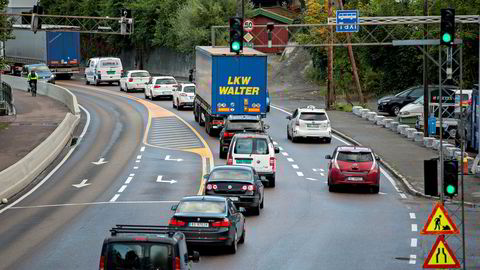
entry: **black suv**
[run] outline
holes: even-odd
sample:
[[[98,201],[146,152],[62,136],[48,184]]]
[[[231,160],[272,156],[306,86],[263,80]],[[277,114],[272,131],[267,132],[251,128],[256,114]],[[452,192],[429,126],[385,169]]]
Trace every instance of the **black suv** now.
[[[386,96],[379,99],[377,103],[379,112],[385,112],[391,114],[389,115],[397,116],[401,108],[410,103],[414,101],[420,97],[424,95],[424,89],[423,85],[419,85],[410,88],[399,93],[393,96]],[[439,86],[433,85],[429,85],[429,91],[434,91],[439,89]],[[447,89],[456,89],[459,87],[455,86],[444,85],[443,87]]]
[[[270,127],[263,123],[261,116],[253,115],[230,115],[225,119],[224,127],[220,133],[220,142],[219,155],[221,159],[226,159],[231,140],[236,133],[245,132],[255,132],[264,133]]]
[[[169,226],[139,225],[118,225],[110,230],[111,236],[106,238],[103,243],[99,267],[100,270],[118,269],[152,269],[183,270],[190,269],[189,265],[190,261],[199,262],[199,253],[194,250],[192,256],[188,256],[188,252],[184,233],[172,230]]]

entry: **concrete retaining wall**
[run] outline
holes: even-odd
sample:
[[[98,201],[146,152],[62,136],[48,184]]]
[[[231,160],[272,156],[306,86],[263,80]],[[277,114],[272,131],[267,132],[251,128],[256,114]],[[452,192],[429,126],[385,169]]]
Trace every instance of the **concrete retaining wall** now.
[[[65,104],[71,110],[66,115],[64,119],[58,127],[54,130],[50,136],[18,162],[0,172],[0,199],[9,198],[22,190],[37,177],[40,173],[46,169],[61,152],[64,147],[69,143],[80,120],[80,110],[75,95],[65,88],[47,83],[39,82],[37,94],[48,96]],[[2,80],[9,84],[13,88],[26,91],[28,86],[26,79],[12,76],[2,76]]]

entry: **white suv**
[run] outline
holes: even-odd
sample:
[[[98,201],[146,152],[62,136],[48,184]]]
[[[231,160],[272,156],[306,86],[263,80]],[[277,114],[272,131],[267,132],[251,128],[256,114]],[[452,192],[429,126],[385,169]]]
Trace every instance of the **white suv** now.
[[[227,165],[243,165],[252,166],[257,171],[258,175],[262,178],[262,182],[268,182],[268,186],[275,187],[276,159],[275,154],[279,152],[279,148],[274,146],[270,136],[265,134],[249,133],[239,133],[234,136],[230,144],[227,159]]]
[[[289,121],[287,125],[287,138],[293,140],[291,141],[296,142],[298,138],[317,138],[324,139],[327,143],[331,143],[331,127],[329,117],[324,109],[318,109],[311,105],[305,108],[300,108],[296,109],[292,116],[288,116],[287,118]]]
[[[178,84],[174,77],[170,76],[157,76],[155,77],[151,77],[145,88],[145,98],[154,100],[157,97],[166,97],[173,98],[173,93],[176,89]]]
[[[186,84],[179,84],[177,89],[173,91],[173,95],[172,104],[173,108],[177,108],[177,110],[181,109],[186,106],[193,107],[195,95],[195,91],[196,89],[195,84],[188,83]]]

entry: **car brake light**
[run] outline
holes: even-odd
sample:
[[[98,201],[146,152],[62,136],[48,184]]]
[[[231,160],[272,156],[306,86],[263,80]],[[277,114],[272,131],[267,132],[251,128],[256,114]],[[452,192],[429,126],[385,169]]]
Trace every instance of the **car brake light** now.
[[[245,186],[242,186],[242,190],[247,190],[248,189],[247,185],[243,185]]]
[[[187,224],[183,221],[173,218],[171,218],[169,222],[169,226],[181,227],[186,225]]]
[[[145,237],[135,237],[134,240],[137,241],[145,241],[148,239]]]
[[[235,134],[231,132],[224,132],[224,137],[233,137]]]
[[[208,189],[206,190],[212,190],[212,185],[210,184],[208,184],[206,188]]]
[[[100,257],[99,270],[104,270],[105,268],[105,257],[103,256]]]
[[[247,191],[252,191],[256,190],[256,186],[254,185],[248,185],[247,189],[249,190]]]
[[[214,222],[212,223],[212,227],[229,227],[231,224],[229,219],[227,218],[226,218],[221,221]]]
[[[213,190],[217,190],[218,186],[214,184],[213,187],[212,185]]]
[[[129,82],[133,82],[133,78],[129,78],[128,81]]]
[[[223,123],[223,120],[213,120],[212,123],[214,125],[223,125],[224,121]]]
[[[175,257],[174,265],[174,269],[177,270],[181,270],[181,261],[179,256]]]
[[[299,126],[299,120],[298,119],[295,121],[295,125],[298,126]]]
[[[277,171],[276,170],[276,158],[274,157],[270,157],[270,163],[269,163],[272,168],[273,172]]]
[[[233,159],[229,157],[227,161],[227,165],[233,165]]]
[[[155,85],[154,88],[160,88],[162,86],[158,85]]]

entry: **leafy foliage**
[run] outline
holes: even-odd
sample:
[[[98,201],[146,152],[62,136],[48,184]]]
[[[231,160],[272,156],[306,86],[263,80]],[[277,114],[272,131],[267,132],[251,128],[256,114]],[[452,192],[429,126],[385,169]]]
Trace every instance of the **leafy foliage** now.
[[[11,30],[5,30],[9,28],[10,28],[11,23],[10,22],[5,16],[0,16],[0,28],[2,28],[0,31],[0,41],[5,41],[5,40],[13,38],[11,34]],[[4,12],[8,4],[8,0],[0,0],[0,12]],[[0,57],[0,69],[4,68],[5,63],[4,59]]]

